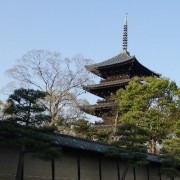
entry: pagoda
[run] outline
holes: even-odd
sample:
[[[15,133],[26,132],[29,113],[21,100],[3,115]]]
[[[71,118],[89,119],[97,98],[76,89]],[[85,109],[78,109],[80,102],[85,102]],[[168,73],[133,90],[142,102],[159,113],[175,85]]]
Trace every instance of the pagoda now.
[[[116,56],[102,62],[90,65],[85,66],[86,69],[90,72],[100,77],[101,81],[100,80],[99,84],[87,85],[83,87],[84,90],[97,96],[102,98],[103,99],[96,101],[98,102],[94,105],[90,105],[89,108],[84,108],[85,112],[98,117],[102,118],[104,126],[105,125],[110,126],[114,126],[116,123],[116,116],[114,112],[115,106],[115,102],[110,98],[112,94],[114,94],[117,90],[121,88],[125,88],[125,87],[131,79],[135,76],[160,76],[160,75],[152,71],[144,66],[137,60],[135,56],[131,56],[129,52],[127,51],[128,41],[128,33],[127,14],[126,14],[124,23],[123,40],[123,47],[121,53]]]

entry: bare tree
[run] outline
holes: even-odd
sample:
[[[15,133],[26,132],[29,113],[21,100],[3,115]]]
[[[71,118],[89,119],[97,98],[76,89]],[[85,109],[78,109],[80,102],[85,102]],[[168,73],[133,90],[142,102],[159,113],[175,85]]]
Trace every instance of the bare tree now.
[[[67,109],[71,106],[77,103],[77,98],[83,91],[81,86],[91,81],[90,74],[85,70],[84,65],[92,63],[90,59],[86,59],[79,55],[72,58],[64,58],[57,52],[52,52],[44,50],[33,50],[28,52],[20,59],[18,61],[16,65],[6,71],[7,74],[16,81],[19,87],[34,88],[47,92],[48,94],[45,101],[45,105],[47,109],[48,114],[52,117],[52,123],[61,120],[64,116],[64,112],[68,113]]]

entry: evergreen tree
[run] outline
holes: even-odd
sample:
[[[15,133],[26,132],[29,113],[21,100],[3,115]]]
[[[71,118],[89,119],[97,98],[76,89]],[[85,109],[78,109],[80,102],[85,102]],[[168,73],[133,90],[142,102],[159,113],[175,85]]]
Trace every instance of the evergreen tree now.
[[[118,126],[116,134],[119,138],[119,140],[112,143],[112,146],[107,153],[108,155],[118,157],[122,159],[125,159],[127,163],[123,173],[121,177],[121,180],[124,180],[126,176],[129,167],[133,167],[133,168],[141,166],[144,166],[148,164],[147,157],[147,149],[145,145],[149,138],[149,135],[147,131],[142,128],[139,127],[134,124],[128,123],[124,123]]]
[[[169,80],[169,79],[153,77],[136,77],[131,81],[129,83],[125,89],[121,89],[117,91],[117,94],[113,97],[116,101],[119,108],[119,124],[121,125],[129,123],[141,128],[149,133],[148,150],[152,153],[158,153],[157,143],[162,143],[161,155],[162,161],[162,168],[161,172],[169,177],[173,180],[175,176],[179,175],[178,169],[179,165],[179,156],[180,152],[179,150],[180,144],[179,137],[179,133],[180,105],[180,90],[177,86],[175,82]],[[133,135],[133,131],[129,131],[129,136],[126,141]],[[122,134],[123,138],[127,136]],[[123,131],[127,133],[126,129]],[[135,149],[132,149],[132,153]]]
[[[180,93],[176,83],[164,78],[150,77],[136,77],[131,81],[129,83],[125,89],[121,89],[117,91],[117,93],[114,97],[119,107],[119,123],[127,122],[132,123],[149,131],[150,138],[149,141],[149,151],[152,153],[158,153],[157,144],[161,142],[165,138],[166,138],[168,134],[173,132],[173,126],[180,117],[179,111],[180,107],[179,98]]]
[[[93,128],[92,123],[91,123],[88,121],[84,119],[79,119],[75,121],[72,124],[73,130],[77,136],[89,139],[93,139],[93,135],[94,135],[96,130]]]
[[[9,96],[8,102],[8,106],[5,108],[4,113],[8,115],[7,119],[4,123],[11,123],[9,124],[4,124],[4,129],[1,129],[1,134],[2,144],[9,146],[17,147],[19,152],[19,158],[16,176],[15,180],[21,180],[23,172],[24,156],[27,150],[34,151],[41,157],[49,157],[54,158],[53,154],[58,154],[59,148],[56,153],[56,148],[53,147],[52,142],[47,136],[41,133],[38,133],[38,131],[41,131],[43,126],[51,119],[45,112],[45,108],[41,102],[46,97],[46,93],[38,90],[28,89],[21,88],[14,91],[14,93]],[[46,141],[44,137],[47,137]],[[3,132],[5,133],[3,137]]]
[[[45,125],[46,122],[50,120],[50,116],[46,115],[45,111],[46,109],[41,101],[45,98],[46,94],[45,92],[37,90],[29,89],[25,89],[21,88],[16,90],[15,89],[14,93],[9,96],[8,102],[9,104],[4,111],[5,113],[9,115],[9,120],[13,120],[23,125],[30,126]]]
[[[112,134],[112,130],[108,129],[98,129],[98,128],[93,125],[95,124],[93,124],[88,121],[84,119],[81,119],[77,120],[72,123],[73,127],[73,131],[77,136],[93,140],[96,140],[101,142],[108,143],[110,142],[110,135]]]
[[[162,162],[161,173],[165,175],[171,179],[172,180],[174,180],[174,177],[180,177],[179,166],[180,168],[180,120],[175,124],[174,129],[174,133],[170,135],[169,135],[167,139],[163,140],[161,152],[162,156],[163,155],[161,159],[162,159]]]

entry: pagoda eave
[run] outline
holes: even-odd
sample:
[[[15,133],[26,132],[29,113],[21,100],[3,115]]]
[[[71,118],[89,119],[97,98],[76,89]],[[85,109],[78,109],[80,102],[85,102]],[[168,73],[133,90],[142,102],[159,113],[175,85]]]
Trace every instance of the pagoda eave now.
[[[114,63],[105,64],[101,66],[100,64],[98,67],[98,64],[96,64],[85,66],[86,69],[90,72],[100,77],[101,77],[105,78],[103,74],[103,71],[105,71],[110,68],[116,67],[120,67],[126,65],[126,64],[130,64],[136,60],[134,57],[132,57],[127,60],[125,60],[121,62],[114,62],[113,57],[112,60]]]
[[[162,75],[151,70],[143,65],[137,60],[136,61],[136,62],[140,68],[146,70],[144,71],[148,72],[148,75],[152,76],[156,76],[159,77]]]
[[[122,86],[127,85],[130,80],[131,79],[126,79],[124,80],[119,80],[107,82],[105,82],[98,84],[83,86],[83,89],[89,92],[89,91],[99,89],[101,89],[113,87],[124,87]]]

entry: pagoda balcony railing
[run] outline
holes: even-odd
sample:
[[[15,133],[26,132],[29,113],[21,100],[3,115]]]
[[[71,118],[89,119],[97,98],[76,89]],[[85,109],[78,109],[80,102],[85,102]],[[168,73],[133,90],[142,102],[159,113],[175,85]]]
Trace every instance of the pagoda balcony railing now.
[[[115,101],[111,100],[98,100],[97,103],[98,104],[111,103],[111,104]]]
[[[99,103],[92,105],[92,107],[97,108],[108,107],[106,108],[111,107],[115,105],[113,101],[112,102],[108,102],[106,101],[102,103]]]
[[[120,79],[110,80],[112,81],[108,80],[110,81],[104,80],[102,81],[104,82],[100,81],[102,82],[98,85],[102,85],[100,84],[105,85],[118,84],[116,83],[120,84],[118,83],[124,83],[129,81],[131,79],[128,78],[126,79]]]
[[[129,79],[130,78],[129,75],[120,75],[116,76],[111,76],[105,79],[103,79],[99,82],[104,83],[111,81],[122,80],[122,81],[126,79]]]
[[[95,84],[87,85],[86,88],[94,88],[103,87],[109,85],[114,85],[118,84],[125,83],[129,82],[130,79],[121,79],[123,80],[118,79],[120,80],[106,81],[104,80],[103,84],[101,81],[99,84]]]

